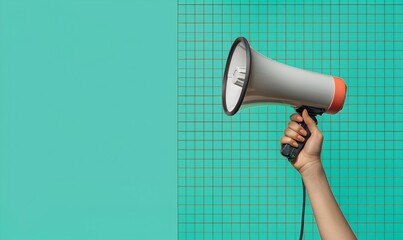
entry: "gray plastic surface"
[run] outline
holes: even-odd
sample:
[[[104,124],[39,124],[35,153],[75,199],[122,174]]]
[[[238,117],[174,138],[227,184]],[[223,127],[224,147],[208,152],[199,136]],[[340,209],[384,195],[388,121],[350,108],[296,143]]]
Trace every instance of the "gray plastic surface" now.
[[[276,103],[292,105],[296,108],[303,105],[314,107],[327,109],[331,103],[334,93],[334,81],[332,76],[317,73],[297,68],[280,63],[265,57],[251,48],[252,53],[251,60],[251,72],[247,92],[243,101],[242,108],[268,103]],[[227,88],[227,97],[233,93],[229,94]],[[239,61],[233,59],[234,63]],[[227,82],[233,85],[232,81]],[[241,56],[240,54],[235,56]]]

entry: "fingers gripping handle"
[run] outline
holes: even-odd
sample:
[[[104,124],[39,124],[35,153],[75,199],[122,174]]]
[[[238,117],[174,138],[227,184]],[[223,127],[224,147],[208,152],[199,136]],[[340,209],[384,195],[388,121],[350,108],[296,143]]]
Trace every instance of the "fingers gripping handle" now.
[[[303,127],[306,130],[307,134],[304,138],[305,138],[305,141],[303,142],[298,142],[298,147],[292,147],[291,145],[287,144],[283,145],[281,149],[281,153],[283,156],[288,158],[288,161],[293,162],[295,161],[298,156],[298,155],[305,145],[306,141],[308,140],[311,135],[311,133],[308,127],[304,121],[298,124]],[[308,112],[310,116],[315,122],[317,125],[316,113],[312,113],[308,111]],[[297,108],[297,112],[302,115],[303,108],[299,108],[298,110]]]

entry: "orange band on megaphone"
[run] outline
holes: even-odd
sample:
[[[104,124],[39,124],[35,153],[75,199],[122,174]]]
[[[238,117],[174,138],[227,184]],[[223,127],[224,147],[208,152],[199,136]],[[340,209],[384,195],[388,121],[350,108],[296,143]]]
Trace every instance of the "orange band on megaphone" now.
[[[337,77],[333,77],[334,81],[334,85],[335,85],[334,89],[334,93],[332,101],[329,107],[325,113],[334,114],[340,111],[343,107],[346,95],[346,92],[347,88],[345,84],[343,79]]]

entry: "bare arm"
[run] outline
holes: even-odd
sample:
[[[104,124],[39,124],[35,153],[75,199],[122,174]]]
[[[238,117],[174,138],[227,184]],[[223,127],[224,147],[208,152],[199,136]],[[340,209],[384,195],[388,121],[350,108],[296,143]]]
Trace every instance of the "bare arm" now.
[[[340,209],[332,193],[325,174],[320,157],[323,139],[323,136],[317,127],[315,123],[304,110],[302,117],[298,114],[291,115],[291,121],[285,131],[285,135],[281,139],[281,144],[289,144],[297,146],[297,141],[303,141],[303,137],[307,133],[297,122],[305,121],[312,135],[307,141],[303,149],[296,160],[293,165],[300,173],[306,187],[318,228],[322,239],[357,239]]]

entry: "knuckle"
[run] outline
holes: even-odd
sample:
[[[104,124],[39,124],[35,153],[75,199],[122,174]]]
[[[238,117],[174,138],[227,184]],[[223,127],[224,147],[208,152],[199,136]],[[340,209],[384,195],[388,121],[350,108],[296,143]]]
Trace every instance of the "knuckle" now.
[[[289,124],[289,128],[293,129],[297,129],[299,125],[295,122],[290,122]]]
[[[291,115],[290,118],[291,120],[295,120],[297,118],[298,114],[295,113]]]
[[[293,135],[291,129],[287,128],[285,131],[285,135],[289,137],[292,137]]]
[[[288,137],[284,137],[283,142],[285,144],[290,144],[293,140],[292,139]]]

